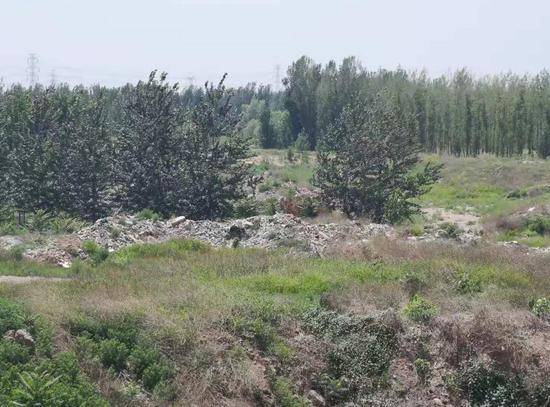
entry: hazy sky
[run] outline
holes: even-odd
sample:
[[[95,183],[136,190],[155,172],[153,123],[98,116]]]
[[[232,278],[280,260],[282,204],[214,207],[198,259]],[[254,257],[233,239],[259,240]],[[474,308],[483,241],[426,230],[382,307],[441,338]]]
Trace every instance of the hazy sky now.
[[[438,75],[466,65],[476,74],[499,73],[511,70],[520,73],[537,71],[550,66],[550,1],[542,0],[155,0],[0,0],[0,75],[6,83],[26,80],[27,55],[32,52],[39,56],[40,82],[48,83],[54,70],[57,81],[118,84],[143,78],[154,68],[167,71],[171,79],[186,82],[185,77],[195,76],[195,83],[218,79],[223,72],[229,72],[229,83],[239,84],[251,81],[270,83],[274,81],[275,65],[280,64],[282,74],[290,62],[305,53],[321,63],[355,54],[368,68],[426,68],[431,75]]]

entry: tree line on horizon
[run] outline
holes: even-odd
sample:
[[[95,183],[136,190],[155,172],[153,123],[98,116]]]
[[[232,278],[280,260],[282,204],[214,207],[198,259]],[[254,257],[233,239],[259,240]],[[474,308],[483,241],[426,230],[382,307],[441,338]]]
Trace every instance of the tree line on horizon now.
[[[507,157],[526,153],[546,158],[550,155],[550,72],[545,70],[533,75],[504,74],[477,78],[465,69],[458,70],[451,76],[430,77],[424,72],[410,72],[403,69],[368,71],[353,57],[344,59],[339,66],[334,60],[322,66],[305,55],[291,64],[283,81],[284,89],[281,93],[256,95],[242,109],[249,128],[254,128],[258,145],[267,148],[284,148],[295,145],[299,148],[316,149],[319,141],[335,124],[345,107],[359,104],[368,99],[381,98],[394,106],[400,116],[409,123],[410,129],[425,152],[450,154],[458,156],[474,156],[484,153]]]
[[[167,75],[154,73],[146,80],[116,88],[59,85],[26,87],[18,85],[0,89],[0,206],[62,211],[90,219],[101,217],[115,208],[131,211],[150,209],[165,215],[177,213],[193,218],[221,218],[229,215],[236,200],[243,198],[255,187],[253,173],[245,160],[251,147],[317,149],[328,165],[345,166],[346,151],[364,151],[353,160],[373,156],[369,149],[382,148],[395,159],[395,151],[409,151],[411,159],[402,168],[407,168],[418,151],[446,153],[471,156],[487,152],[505,156],[527,153],[546,158],[550,155],[550,74],[545,71],[533,76],[506,75],[476,79],[465,70],[460,70],[453,77],[430,78],[423,73],[411,73],[403,70],[370,72],[366,70],[353,58],[347,58],[338,66],[334,61],[322,66],[303,56],[291,65],[283,81],[284,90],[276,93],[268,86],[252,84],[232,89],[225,88],[224,79],[216,86],[182,88],[168,81]],[[352,196],[372,196],[372,188],[359,193],[353,190],[337,192],[356,215],[368,207],[354,202]],[[417,194],[416,179],[400,192],[380,195],[380,202],[402,200],[401,192]],[[336,182],[325,170],[323,181],[326,185]],[[339,152],[342,161],[336,165],[330,158]],[[368,127],[362,123],[364,112],[375,112],[368,115]],[[346,140],[346,146],[338,146],[338,140]],[[385,120],[380,122],[373,119],[377,114]],[[354,180],[346,179],[345,184],[354,185]]]

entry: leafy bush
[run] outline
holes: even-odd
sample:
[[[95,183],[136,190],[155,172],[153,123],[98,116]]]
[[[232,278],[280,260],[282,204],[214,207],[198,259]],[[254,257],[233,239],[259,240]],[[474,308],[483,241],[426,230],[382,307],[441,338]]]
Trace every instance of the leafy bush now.
[[[313,218],[313,217],[317,216],[318,209],[318,205],[316,201],[311,197],[309,196],[305,196],[307,197],[304,197],[300,206],[300,216],[305,217]]]
[[[2,335],[8,330],[15,330],[25,328],[25,322],[29,319],[20,305],[15,304],[10,301],[0,298],[0,335]]]
[[[402,277],[401,280],[403,282],[404,288],[410,296],[413,296],[419,292],[427,285],[427,276],[419,270],[407,270]]]
[[[424,225],[416,223],[411,225],[410,226],[408,229],[408,233],[412,236],[419,237],[417,236],[422,236],[424,233],[425,232]]]
[[[33,213],[28,216],[27,225],[26,225],[30,230],[37,231],[43,231],[49,228],[52,216],[51,214],[44,210],[39,209]]]
[[[351,394],[367,392],[386,380],[389,367],[397,348],[397,328],[374,317],[345,315],[330,311],[325,311],[318,309],[312,309],[305,314],[303,319],[305,328],[329,341],[332,345],[327,355],[327,376],[324,381],[326,385],[327,377],[331,383],[340,383],[342,397],[347,393],[346,388],[350,388]]]
[[[134,315],[122,315],[108,320],[83,317],[70,321],[70,332],[77,337],[77,348],[82,356],[88,358],[97,356],[103,365],[108,368],[112,368],[117,371],[125,371],[133,375],[135,379],[140,380],[146,390],[153,391],[159,384],[168,382],[174,375],[174,370],[171,363],[150,343],[147,337],[143,335],[141,328],[142,324],[140,318]]]
[[[539,214],[539,216],[528,218],[525,223],[525,227],[529,230],[539,235],[543,235],[550,234],[550,217],[545,217]]]
[[[125,344],[121,342],[116,339],[109,339],[101,342],[99,350],[100,354],[100,359],[104,366],[108,367],[112,367],[116,370],[119,371],[123,370],[126,366],[126,362],[128,355],[129,351]]]
[[[98,244],[91,240],[87,240],[82,243],[82,248],[86,254],[90,257],[92,264],[97,265],[101,263],[106,260],[109,255],[109,253],[107,249],[99,246]]]
[[[73,233],[83,228],[86,224],[85,222],[78,219],[65,214],[61,214],[51,218],[49,224],[49,229],[55,233]]]
[[[293,392],[291,382],[287,379],[282,377],[278,377],[273,380],[272,389],[274,394],[277,405],[283,407],[306,407],[310,405],[308,401],[297,395]]]
[[[307,217],[313,217],[317,216],[319,205],[318,199],[314,197],[307,195],[298,195],[295,190],[289,189],[286,194],[280,202],[280,206],[284,213],[292,214],[296,216]]]
[[[539,298],[532,302],[531,307],[531,311],[537,316],[541,318],[549,318],[550,320],[550,300],[549,298],[541,297],[543,298]]]
[[[423,384],[426,384],[428,380],[431,373],[431,364],[428,360],[420,358],[419,358],[414,361],[414,367],[420,382]]]
[[[258,215],[260,211],[259,208],[259,203],[256,199],[252,198],[245,198],[238,201],[234,204],[233,213],[233,217],[238,219],[251,217]]]
[[[338,405],[350,399],[352,392],[349,381],[345,378],[332,378],[328,373],[324,373],[313,379],[313,383],[315,388],[319,389],[325,398],[329,405]]]
[[[141,379],[145,388],[148,390],[152,390],[160,383],[169,379],[173,374],[173,372],[169,365],[165,362],[156,362],[148,365],[144,370],[141,376]]]
[[[417,294],[415,294],[408,303],[403,310],[403,314],[410,319],[416,322],[424,323],[428,322],[439,313],[438,308],[428,300]]]
[[[12,341],[0,338],[0,405],[5,406],[11,405],[32,406],[67,406],[80,405],[107,406],[106,402],[98,395],[94,388],[80,372],[79,366],[73,353],[61,353],[52,358],[52,333],[48,324],[40,318],[29,316],[22,307],[4,299],[0,299],[0,335],[9,329],[25,329],[35,338],[35,345],[34,350]]]
[[[263,213],[266,215],[271,216],[276,214],[279,208],[279,204],[277,199],[275,198],[267,198],[263,203]]]
[[[471,404],[473,406],[491,407],[532,405],[529,400],[529,396],[525,390],[523,382],[519,376],[515,376],[509,377],[491,366],[487,367],[480,360],[471,360],[460,371],[458,377],[458,383],[463,393]]]
[[[472,294],[481,292],[483,289],[483,283],[481,278],[466,270],[458,270],[454,275],[454,285],[457,292],[461,294]]]
[[[30,359],[31,355],[28,348],[17,343],[13,341],[4,340],[0,340],[0,368],[5,369],[9,368],[12,365],[27,363]]]
[[[393,337],[385,337],[377,334],[373,335],[368,333],[353,333],[338,341],[336,345],[328,354],[328,364],[330,373],[335,377],[345,377],[355,382],[360,382],[365,378],[379,378],[384,379],[393,358],[394,346]]]
[[[157,221],[162,220],[163,216],[150,209],[144,209],[142,210],[136,214],[136,218],[139,220],[144,221],[144,220]]]
[[[459,237],[461,232],[460,228],[454,223],[449,222],[445,222],[441,224],[440,223],[439,227],[441,231],[443,231],[444,235],[449,238],[455,239]]]
[[[509,192],[506,196],[507,198],[512,199],[518,199],[527,197],[528,193],[526,189],[522,188],[518,189],[516,189]]]
[[[151,365],[157,361],[159,356],[158,352],[151,348],[137,345],[132,351],[128,359],[129,364],[130,368],[138,377],[142,376],[144,371]]]
[[[81,373],[74,354],[70,353],[60,353],[53,359],[43,360],[24,365],[15,365],[0,373],[0,405],[33,406],[88,406],[107,407],[108,403],[97,393],[94,387]]]
[[[14,246],[9,249],[7,257],[16,261],[20,261],[23,259],[23,255],[25,250],[25,248],[23,245],[19,244],[19,245]]]

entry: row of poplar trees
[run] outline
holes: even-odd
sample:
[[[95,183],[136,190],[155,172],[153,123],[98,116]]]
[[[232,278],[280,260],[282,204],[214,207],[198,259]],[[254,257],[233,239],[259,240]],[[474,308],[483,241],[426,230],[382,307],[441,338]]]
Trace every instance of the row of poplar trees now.
[[[402,69],[368,71],[353,57],[345,59],[338,65],[334,60],[323,66],[305,56],[291,64],[284,80],[284,94],[274,99],[273,110],[281,109],[281,98],[283,107],[288,112],[293,143],[306,141],[309,149],[315,149],[319,140],[330,130],[346,106],[353,105],[373,95],[377,95],[395,107],[398,112],[409,124],[411,131],[425,151],[473,156],[483,153],[492,153],[502,156],[508,156],[526,153],[535,154],[545,158],[550,156],[550,73],[544,70],[536,75],[519,76],[512,74],[476,78],[465,69],[459,70],[453,75],[434,78],[428,77],[425,72],[409,72]]]
[[[41,209],[52,212],[61,211],[88,219],[96,219],[117,208],[130,211],[150,209],[167,215],[173,213],[184,214],[192,218],[214,218],[226,216],[231,210],[233,201],[245,196],[252,175],[243,159],[247,156],[249,144],[238,129],[239,118],[230,104],[231,96],[222,81],[216,86],[208,85],[200,91],[183,92],[166,80],[166,75],[153,72],[148,80],[116,89],[57,86],[27,88],[15,86],[0,91],[0,207],[15,207],[31,210]]]

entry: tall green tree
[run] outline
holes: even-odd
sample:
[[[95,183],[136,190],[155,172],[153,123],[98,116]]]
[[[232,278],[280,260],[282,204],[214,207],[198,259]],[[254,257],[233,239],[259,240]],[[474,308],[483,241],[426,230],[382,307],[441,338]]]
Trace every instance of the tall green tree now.
[[[393,222],[409,217],[419,209],[411,200],[425,192],[439,177],[440,166],[427,165],[420,170],[412,171],[419,161],[419,147],[413,134],[409,132],[407,123],[401,119],[395,108],[380,98],[371,101],[359,100],[345,109],[337,123],[325,136],[319,147],[318,164],[314,177],[314,184],[320,188],[325,202],[332,207],[340,208],[349,216],[367,216],[378,222],[388,221]]]
[[[320,65],[314,63],[310,58],[303,56],[289,67],[286,77],[283,82],[285,86],[285,109],[289,110],[293,134],[297,138],[299,134],[304,134],[310,149],[315,149],[318,137],[317,116],[318,107],[317,90],[321,77],[320,72]]]

